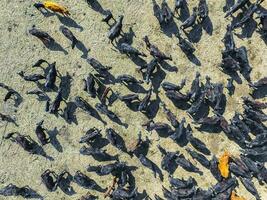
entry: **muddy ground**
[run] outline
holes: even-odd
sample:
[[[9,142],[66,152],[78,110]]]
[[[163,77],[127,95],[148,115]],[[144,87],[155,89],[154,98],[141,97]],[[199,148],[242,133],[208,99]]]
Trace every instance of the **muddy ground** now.
[[[140,125],[148,119],[147,115],[132,111],[124,104],[117,101],[110,107],[127,126],[123,126],[113,122],[101,114],[102,119],[109,123],[106,127],[99,121],[80,110],[76,110],[76,123],[68,123],[61,117],[44,112],[45,102],[38,102],[34,96],[26,95],[26,91],[37,88],[37,84],[23,81],[16,73],[22,70],[26,73],[39,73],[42,69],[30,68],[40,57],[51,62],[56,61],[56,67],[64,79],[65,88],[71,88],[64,93],[67,102],[72,101],[78,95],[86,99],[92,106],[99,100],[90,98],[88,94],[83,91],[82,81],[93,69],[86,61],[86,51],[90,48],[89,55],[98,59],[101,63],[112,67],[111,73],[115,76],[126,73],[134,76],[138,79],[142,78],[141,74],[137,72],[135,61],[130,60],[127,56],[121,54],[109,43],[107,36],[108,26],[102,22],[101,9],[94,10],[84,1],[75,1],[67,0],[58,2],[69,8],[71,15],[71,20],[58,15],[43,16],[33,5],[34,1],[22,0],[18,1],[2,0],[0,4],[1,8],[0,39],[0,65],[1,71],[0,80],[15,89],[22,95],[23,101],[18,107],[14,107],[12,100],[1,104],[1,113],[9,114],[16,119],[18,126],[1,122],[0,131],[2,135],[14,131],[30,135],[33,139],[37,140],[34,132],[36,123],[43,119],[44,125],[56,138],[54,145],[49,144],[43,147],[46,153],[54,159],[53,162],[41,156],[31,155],[21,149],[18,145],[1,139],[0,146],[0,188],[12,182],[18,186],[29,185],[46,199],[77,199],[88,192],[72,182],[75,194],[71,196],[66,195],[59,189],[54,192],[48,192],[41,182],[40,175],[47,169],[54,170],[57,174],[66,169],[72,174],[80,170],[95,180],[102,188],[106,188],[113,181],[111,176],[98,177],[93,173],[86,172],[86,166],[101,164],[90,157],[80,155],[79,150],[81,146],[78,142],[79,138],[91,127],[99,127],[105,135],[105,128],[111,127],[123,137],[127,147],[136,138],[140,130],[144,139],[147,135],[152,141],[147,157],[160,166],[161,156],[157,149],[157,144],[161,145],[169,151],[180,151],[204,172],[203,176],[190,173],[178,167],[174,174],[175,177],[186,178],[193,176],[197,181],[200,187],[207,188],[216,182],[211,173],[194,160],[185,152],[184,148],[177,145],[171,139],[158,136],[156,132],[148,133]],[[226,25],[231,22],[231,17],[225,20],[223,11],[226,3],[224,0],[208,0],[210,20],[202,26],[198,24],[189,35],[196,48],[195,59],[190,61],[177,45],[177,39],[174,35],[181,23],[180,19],[175,19],[173,25],[163,32],[153,14],[151,0],[99,0],[103,10],[110,9],[116,18],[120,15],[124,15],[123,31],[127,36],[127,40],[134,46],[148,54],[142,39],[145,35],[162,50],[173,57],[173,61],[167,62],[155,75],[153,101],[150,111],[150,117],[154,117],[154,121],[168,123],[162,110],[159,106],[159,100],[163,101],[176,115],[179,121],[185,116],[188,124],[193,122],[183,109],[177,109],[173,103],[167,99],[159,85],[164,79],[177,84],[184,78],[188,81],[182,92],[188,91],[192,80],[198,70],[201,74],[201,79],[205,82],[205,76],[209,75],[213,82],[222,82],[225,86],[228,76],[219,70],[218,66],[221,60],[221,52],[224,48],[221,40],[225,32]],[[235,40],[238,47],[245,46],[248,51],[249,62],[252,67],[251,78],[254,81],[267,75],[267,51],[266,44],[255,29],[255,21],[251,21],[249,27],[253,31],[236,31]],[[138,167],[134,174],[139,193],[146,192],[151,198],[155,194],[162,196],[162,185],[168,187],[168,174],[163,170],[164,179],[163,184],[159,179],[154,177],[151,171],[141,166],[139,160],[124,153],[108,144],[107,152],[113,155],[118,154],[121,161],[125,161],[130,165]],[[228,139],[223,132],[214,133],[200,132],[192,125],[194,129],[193,135],[204,141],[213,154],[219,156],[227,149],[232,155],[239,155],[240,147]],[[224,92],[227,102],[224,116],[229,120],[236,110],[242,112],[242,103],[241,96],[247,95],[251,92],[245,79],[240,74],[241,80],[234,83],[236,88],[234,95],[229,97],[226,88]],[[40,41],[28,34],[28,31],[33,25],[49,33],[58,42],[59,47],[48,50]],[[81,42],[80,49],[71,50],[70,43],[59,30],[61,24],[68,26]],[[259,186],[258,180],[253,180],[263,200],[267,198],[267,186]],[[109,85],[113,90],[124,94],[132,92],[123,85]],[[248,199],[256,199],[242,187],[241,183],[236,192]],[[143,84],[144,89],[139,88],[140,96],[144,97],[144,91],[151,86]],[[188,3],[190,10],[199,3],[195,0]],[[51,90],[48,94],[52,100],[57,94]],[[99,195],[99,199],[103,199],[103,194],[93,191],[89,191],[93,194]],[[20,199],[20,198],[0,196],[0,199]],[[0,93],[2,98],[6,92],[1,89]],[[174,1],[168,1],[172,8]],[[267,1],[261,5],[267,8]],[[148,56],[145,61],[149,61],[152,56]],[[57,78],[57,86],[61,82]],[[212,109],[208,112],[212,115]],[[61,107],[65,107],[64,102]]]

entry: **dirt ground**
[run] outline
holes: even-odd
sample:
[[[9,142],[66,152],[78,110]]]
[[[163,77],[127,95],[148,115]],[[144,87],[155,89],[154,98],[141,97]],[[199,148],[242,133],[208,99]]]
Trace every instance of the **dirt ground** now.
[[[45,112],[45,102],[40,102],[32,95],[26,95],[26,91],[37,88],[36,84],[23,81],[16,73],[22,70],[27,74],[41,72],[41,69],[31,68],[31,65],[41,58],[51,62],[56,61],[56,66],[61,75],[65,77],[69,74],[72,78],[69,82],[70,90],[66,101],[73,101],[75,96],[79,95],[87,100],[91,105],[95,105],[98,99],[93,99],[83,90],[82,81],[93,69],[86,61],[84,53],[76,48],[72,50],[69,42],[59,30],[61,24],[67,25],[82,43],[83,51],[89,48],[89,55],[97,59],[104,64],[112,67],[111,73],[116,77],[121,74],[130,74],[141,80],[141,74],[136,71],[136,65],[126,56],[119,53],[109,42],[107,38],[108,25],[101,22],[102,17],[100,13],[89,7],[86,1],[61,0],[57,2],[69,8],[71,15],[71,19],[66,19],[59,15],[43,16],[33,5],[34,1],[18,0],[20,1],[1,0],[0,5],[2,9],[0,13],[1,20],[0,27],[0,80],[16,90],[23,96],[23,101],[19,107],[14,107],[12,100],[1,104],[0,112],[14,116],[19,126],[1,122],[0,131],[2,135],[14,131],[29,135],[37,141],[34,131],[36,123],[43,119],[45,128],[54,132],[58,142],[56,148],[50,144],[43,147],[46,153],[55,160],[51,161],[41,156],[31,155],[24,151],[16,144],[1,139],[0,146],[0,188],[12,183],[20,186],[29,185],[46,199],[52,200],[57,199],[77,199],[88,192],[74,183],[71,184],[76,193],[70,197],[58,189],[54,192],[48,192],[41,182],[40,175],[47,169],[54,170],[57,174],[66,169],[73,175],[78,169],[95,180],[102,188],[106,188],[113,181],[111,176],[98,177],[95,173],[86,172],[86,166],[100,164],[91,157],[79,155],[79,149],[83,146],[78,143],[80,137],[91,127],[99,127],[105,135],[105,128],[110,127],[117,131],[124,139],[127,146],[136,138],[140,130],[144,139],[147,135],[152,141],[147,157],[160,167],[161,155],[156,148],[158,143],[169,151],[179,151],[204,172],[203,176],[190,173],[178,167],[173,177],[187,178],[192,175],[197,181],[199,186],[206,189],[216,182],[211,173],[190,157],[183,148],[175,144],[170,138],[159,138],[156,132],[149,133],[142,128],[141,124],[149,119],[143,114],[132,111],[122,102],[117,101],[109,108],[120,117],[122,122],[128,124],[127,128],[109,120],[106,116],[100,116],[109,123],[106,127],[99,121],[89,116],[81,110],[76,110],[77,123],[68,124],[64,119]],[[197,71],[201,73],[201,80],[205,81],[205,76],[209,75],[213,82],[221,82],[226,85],[228,76],[219,70],[218,66],[221,61],[221,52],[224,48],[221,40],[225,33],[226,25],[231,22],[231,17],[225,19],[223,10],[225,5],[225,0],[208,0],[210,20],[205,28],[199,25],[191,34],[196,50],[195,55],[198,61],[191,62],[181,50],[177,44],[177,38],[172,34],[178,28],[174,25],[165,32],[161,31],[159,24],[153,14],[152,4],[151,0],[98,0],[103,9],[110,9],[116,18],[120,15],[124,15],[123,30],[130,37],[134,34],[132,45],[148,54],[142,39],[145,35],[149,35],[150,40],[174,59],[156,73],[156,87],[163,79],[177,84],[184,78],[188,81],[183,91],[187,91]],[[248,49],[249,62],[252,67],[251,77],[254,81],[267,75],[267,51],[266,44],[257,31],[247,37],[241,38],[242,33],[237,29],[235,39],[237,47],[244,46]],[[163,184],[159,179],[154,177],[151,171],[141,166],[139,160],[119,151],[109,144],[106,151],[112,155],[119,154],[119,159],[139,168],[134,173],[136,184],[140,193],[145,192],[152,198],[155,194],[162,196],[162,185],[168,187],[168,176],[166,171],[162,171],[164,175]],[[240,154],[239,146],[229,140],[224,133],[214,133],[200,132],[192,125],[194,130],[193,134],[204,142],[214,155],[220,156],[225,149],[235,156]],[[234,95],[230,97],[225,88],[224,93],[227,99],[227,103],[224,116],[229,120],[236,110],[242,112],[242,103],[241,96],[247,95],[251,92],[245,79],[241,75],[242,83],[234,82],[236,89]],[[159,98],[175,113],[179,122],[184,116],[188,124],[193,122],[183,109],[178,109],[166,97],[160,87],[158,97],[153,93],[152,99],[155,105],[153,113],[158,112],[153,121],[168,123],[162,110],[158,105]],[[58,48],[49,50],[38,40],[27,32],[33,25],[47,32],[60,44],[62,49]],[[263,200],[267,199],[267,185],[260,186],[257,180],[253,180]],[[237,189],[237,193],[248,199],[256,199],[240,184]],[[124,94],[132,92],[121,84],[111,85],[113,90]],[[188,1],[190,11],[198,4],[197,0]],[[89,192],[98,195],[100,199],[104,199],[103,194],[93,191]],[[56,92],[48,92],[49,98],[54,99]],[[174,23],[179,27],[182,21],[175,18]],[[0,199],[21,199],[13,197],[6,197],[0,196]],[[1,98],[6,94],[1,88],[0,92]],[[169,0],[169,4],[172,9],[174,1]],[[140,96],[144,97],[143,90],[139,89]],[[267,9],[267,1],[261,5]],[[149,85],[143,84],[144,89],[148,89]],[[148,56],[145,60],[148,62],[152,58]],[[175,65],[178,71],[172,70]],[[57,86],[61,82],[57,78]],[[256,24],[252,21],[251,26]],[[63,102],[62,108],[66,107]]]

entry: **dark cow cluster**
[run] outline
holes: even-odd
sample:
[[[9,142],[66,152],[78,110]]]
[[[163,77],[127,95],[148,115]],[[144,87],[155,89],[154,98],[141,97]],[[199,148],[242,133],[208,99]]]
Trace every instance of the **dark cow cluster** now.
[[[81,96],[74,97],[72,102],[67,99],[70,88],[70,82],[75,80],[68,74],[62,77],[56,66],[56,62],[51,63],[43,59],[39,60],[31,66],[36,72],[40,69],[42,73],[29,73],[22,71],[17,73],[24,81],[37,83],[38,88],[26,92],[27,95],[36,95],[39,102],[46,102],[44,106],[46,112],[63,118],[68,123],[78,123],[74,113],[77,108],[102,122],[105,127],[108,123],[102,119],[101,115],[105,115],[114,122],[127,128],[127,124],[122,122],[118,114],[113,112],[110,108],[114,102],[121,101],[130,109],[145,115],[150,119],[142,124],[144,130],[157,132],[159,137],[167,137],[185,149],[189,156],[198,162],[213,175],[218,182],[208,188],[200,188],[193,176],[194,172],[204,177],[203,172],[179,151],[171,152],[157,144],[157,151],[162,157],[160,168],[146,156],[152,142],[148,136],[144,137],[140,131],[138,138],[127,147],[121,134],[112,128],[101,130],[92,126],[78,142],[82,145],[79,154],[89,156],[98,161],[110,161],[110,164],[100,165],[89,164],[84,171],[94,173],[100,176],[112,175],[114,178],[111,185],[104,189],[94,180],[79,170],[72,175],[67,171],[57,173],[47,168],[39,177],[50,193],[60,188],[67,195],[76,194],[70,183],[75,183],[81,187],[103,193],[102,199],[108,197],[112,199],[166,199],[171,200],[186,199],[203,200],[216,199],[221,200],[234,199],[233,193],[240,182],[257,199],[261,199],[252,181],[252,177],[257,178],[260,184],[267,184],[267,169],[265,165],[267,153],[267,129],[263,122],[267,121],[267,116],[262,110],[267,108],[267,103],[257,100],[266,96],[267,76],[252,82],[250,75],[252,68],[249,63],[246,47],[237,47],[234,40],[235,29],[243,29],[256,19],[259,34],[266,38],[267,24],[267,13],[261,5],[264,0],[257,0],[254,4],[247,0],[239,0],[232,4],[228,2],[225,8],[225,17],[233,17],[232,23],[227,26],[223,41],[225,48],[222,52],[222,62],[218,68],[229,75],[227,86],[220,83],[213,82],[211,77],[205,76],[203,83],[201,75],[198,71],[192,81],[183,79],[179,84],[173,83],[163,80],[158,84],[158,72],[167,66],[170,70],[177,71],[176,67],[172,67],[167,63],[172,61],[173,57],[165,53],[145,34],[142,40],[148,51],[144,52],[131,45],[132,41],[130,35],[135,34],[131,28],[129,33],[123,33],[123,15],[114,17],[110,10],[104,10],[97,0],[86,0],[90,7],[103,15],[102,21],[108,25],[107,37],[116,49],[137,64],[137,71],[143,75],[142,81],[128,74],[123,74],[116,77],[112,76],[112,68],[103,64],[95,58],[88,55],[88,50],[65,25],[58,28],[66,38],[71,41],[71,49],[77,48],[84,53],[83,57],[93,69],[83,80],[83,91],[91,98],[97,98],[98,103],[94,105]],[[207,24],[211,25],[207,0],[200,0],[190,13],[186,0],[175,0],[175,6],[172,10],[165,0],[159,5],[156,1],[152,0],[152,6],[154,14],[165,34],[171,34],[178,38],[178,45],[190,61],[198,65],[202,65],[193,53],[197,50],[193,45],[195,37],[190,33],[197,27],[202,26],[209,34],[213,34]],[[194,135],[192,126],[201,131],[210,132],[224,132],[228,138],[239,145],[241,153],[239,157],[231,157],[229,163],[230,177],[226,178],[221,175],[218,165],[218,158],[206,147],[205,143]],[[111,155],[102,148],[109,144],[121,152],[137,158],[142,166],[149,169],[153,174],[161,180],[168,178],[170,187],[162,187],[164,198],[157,195],[150,197],[145,192],[141,193],[135,183],[135,178],[133,173],[137,168],[119,160],[119,154]],[[35,130],[37,142],[29,136],[16,132],[6,133],[3,140],[14,142],[31,154],[35,154],[53,160],[51,156],[47,155],[42,146],[50,144],[58,148],[56,137],[45,126],[45,120],[37,122]],[[238,74],[242,74],[252,91],[249,97],[242,97],[243,113],[236,112],[229,121],[224,116],[226,102],[225,87],[231,97],[235,92],[235,86],[234,81],[239,82]],[[0,190],[0,195],[7,196],[21,196],[25,198],[43,198],[28,186],[20,187],[10,184]],[[48,49],[61,48],[59,44],[47,33],[33,26],[29,33],[41,40]],[[185,111],[194,120],[190,125],[185,118],[178,120],[174,110],[170,110],[166,104],[159,97],[159,91],[163,92],[167,98],[171,100],[176,107]],[[7,92],[4,98],[4,102],[14,100],[16,107],[23,102],[23,97],[15,90],[0,82],[0,87]],[[152,108],[152,95],[156,95],[158,100],[158,106],[163,112],[169,123],[158,122],[154,119],[157,113]],[[173,176],[174,172],[179,167],[193,174],[187,179],[181,179]],[[113,84],[120,84],[125,86],[136,93],[122,94],[112,89]],[[12,116],[0,113],[0,120],[20,126]],[[89,193],[80,198],[86,200],[99,198]],[[184,93],[183,89],[186,84],[192,85],[188,91]],[[174,21],[174,17],[182,21],[179,28]],[[54,14],[47,10],[41,13],[46,16]],[[53,99],[49,95],[51,91],[57,92]],[[143,84],[150,84],[148,91],[143,88]],[[168,173],[169,177],[163,177],[162,169]],[[145,62],[142,58],[151,57],[150,62]],[[193,148],[185,147],[189,142]],[[70,17],[64,16],[66,18],[74,23]],[[62,82],[57,85],[57,78]],[[209,109],[214,113],[209,116]],[[141,89],[144,95],[138,93]],[[212,156],[211,160],[206,156]],[[62,147],[57,150],[62,151]],[[257,14],[256,18],[252,17]]]

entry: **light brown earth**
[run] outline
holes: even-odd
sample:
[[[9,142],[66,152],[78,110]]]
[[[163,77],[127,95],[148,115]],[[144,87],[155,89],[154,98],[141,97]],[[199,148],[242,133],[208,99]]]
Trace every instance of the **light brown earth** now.
[[[18,0],[20,1],[1,0],[0,4],[1,8],[0,17],[0,66],[1,70],[0,81],[5,83],[20,92],[24,100],[18,108],[14,108],[12,101],[5,103],[1,103],[1,113],[10,114],[16,118],[19,127],[1,122],[0,135],[14,131],[29,135],[37,141],[34,131],[36,123],[43,119],[45,120],[44,126],[51,131],[56,127],[59,132],[57,138],[62,147],[63,151],[59,152],[50,144],[44,146],[44,150],[55,159],[50,161],[42,157],[28,154],[17,145],[8,141],[1,140],[0,147],[0,189],[10,183],[20,186],[29,185],[48,200],[62,199],[77,199],[88,192],[72,182],[76,195],[68,196],[60,190],[50,193],[41,182],[40,175],[47,169],[54,170],[57,174],[66,169],[72,174],[79,170],[96,180],[99,185],[104,188],[112,182],[112,176],[98,177],[93,173],[87,173],[85,167],[89,164],[95,165],[100,164],[90,157],[79,155],[79,150],[81,146],[78,142],[79,138],[90,128],[94,126],[106,130],[102,123],[89,116],[80,110],[76,110],[78,124],[68,124],[60,117],[49,114],[44,111],[45,103],[37,101],[35,97],[26,95],[26,91],[36,88],[36,84],[23,81],[16,73],[22,70],[31,73],[40,71],[35,69],[30,66],[42,57],[50,62],[56,61],[58,71],[64,76],[67,72],[72,76],[70,97],[66,101],[72,101],[76,95],[83,96],[92,106],[97,102],[82,90],[82,80],[93,69],[82,57],[82,53],[77,49],[71,50],[69,41],[59,32],[60,20],[56,15],[45,17],[37,10],[33,6],[34,1]],[[165,79],[176,84],[186,77],[188,85],[182,91],[187,91],[196,72],[200,71],[203,82],[206,75],[211,76],[213,82],[221,82],[225,84],[228,76],[219,70],[218,66],[221,60],[221,52],[223,48],[222,38],[225,33],[225,28],[231,19],[225,19],[223,9],[225,0],[209,0],[210,17],[213,25],[213,34],[209,35],[203,29],[200,41],[194,44],[197,50],[195,54],[201,63],[199,67],[189,61],[177,45],[176,36],[169,37],[162,33],[156,19],[153,15],[152,4],[150,0],[105,0],[99,1],[104,9],[110,9],[116,18],[122,14],[126,17],[123,22],[123,31],[128,32],[131,26],[136,36],[133,40],[133,46],[147,53],[142,37],[148,35],[152,43],[156,44],[162,50],[173,57],[173,62],[167,62],[173,66],[177,66],[179,72],[170,72],[164,69]],[[107,25],[100,22],[102,18],[101,14],[91,9],[85,1],[57,1],[69,8],[73,20],[83,27],[83,31],[73,27],[69,27],[77,37],[87,47],[91,49],[89,55],[96,58],[103,64],[113,66],[111,71],[114,76],[126,73],[141,79],[141,75],[136,70],[135,64],[125,56],[114,50],[106,36],[108,29]],[[148,133],[140,125],[148,119],[145,115],[129,110],[123,103],[116,101],[110,109],[119,115],[122,121],[128,124],[128,128],[124,128],[102,116],[104,120],[124,138],[127,145],[137,137],[138,132],[142,131],[143,137],[148,136],[153,140],[147,157],[160,166],[161,156],[156,147],[158,143],[170,151],[180,151],[203,171],[204,175],[191,174],[180,168],[174,173],[174,177],[187,178],[191,175],[196,179],[200,187],[207,188],[216,182],[208,170],[204,169],[185,152],[184,148],[180,147],[168,138],[162,138],[157,142],[158,137],[156,132]],[[120,160],[138,167],[134,174],[139,193],[145,190],[152,198],[154,194],[162,195],[162,184],[168,188],[168,174],[164,171],[164,183],[160,182],[159,178],[154,178],[152,172],[141,166],[137,158],[132,158],[109,145],[106,150],[111,154],[120,154]],[[244,45],[247,49],[250,63],[253,68],[251,75],[253,81],[267,75],[267,50],[266,45],[256,30],[250,38],[240,39],[234,36],[238,47]],[[239,155],[239,147],[228,139],[224,133],[211,134],[194,130],[194,135],[203,141],[214,155],[220,156],[225,149],[234,155]],[[225,118],[230,119],[235,111],[242,111],[242,102],[240,97],[249,94],[250,90],[246,81],[242,78],[243,84],[235,84],[237,90],[231,98],[224,89],[227,99]],[[66,50],[67,55],[60,51],[51,51],[45,48],[41,42],[27,33],[33,25],[49,33]],[[188,124],[192,121],[189,116],[183,111],[176,108],[165,96],[161,89],[159,96],[176,115],[179,120],[185,115]],[[259,186],[258,180],[253,180],[263,200],[267,199],[267,186]],[[236,192],[248,199],[256,199],[242,187],[241,183]],[[112,85],[113,90],[126,94],[131,92],[124,86]],[[161,107],[154,121],[167,122]],[[195,0],[189,1],[190,10],[199,3]],[[51,91],[48,95],[53,99],[56,93]],[[0,199],[21,199],[13,197],[0,197]],[[0,90],[1,98],[5,95],[5,90]],[[178,26],[182,23],[178,19],[174,19]],[[99,195],[99,199],[103,199],[103,194],[92,192]],[[168,1],[172,8],[174,1]],[[265,1],[262,5],[265,9],[267,5]],[[149,89],[148,85],[144,84],[145,89]],[[153,99],[157,98],[154,93]],[[152,58],[148,56],[147,61]],[[62,104],[62,109],[66,105]]]

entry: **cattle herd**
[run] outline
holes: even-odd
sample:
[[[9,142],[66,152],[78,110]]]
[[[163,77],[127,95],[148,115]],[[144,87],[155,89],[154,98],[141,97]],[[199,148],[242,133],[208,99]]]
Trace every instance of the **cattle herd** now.
[[[250,72],[254,69],[250,66],[246,46],[238,47],[235,42],[235,30],[244,28],[252,20],[256,20],[258,33],[263,38],[267,38],[267,12],[263,6],[264,0],[238,0],[233,3],[226,1],[225,18],[233,18],[232,22],[227,26],[225,36],[219,40],[225,45],[221,55],[221,65],[216,69],[228,74],[227,85],[217,82],[213,82],[211,76],[204,76],[204,83],[200,72],[196,72],[195,77],[184,79],[178,84],[162,80],[158,86],[153,83],[159,78],[157,71],[165,64],[174,60],[172,56],[163,51],[149,36],[145,35],[140,40],[146,48],[145,52],[133,46],[127,39],[121,40],[126,36],[123,30],[124,20],[128,13],[123,13],[119,16],[114,16],[111,10],[101,10],[102,19],[99,23],[107,23],[107,37],[110,41],[105,48],[115,48],[119,53],[124,54],[136,64],[136,73],[141,74],[143,80],[128,74],[124,74],[114,77],[112,73],[112,67],[104,65],[98,60],[94,58],[70,29],[63,25],[58,28],[59,32],[70,41],[72,50],[76,48],[84,52],[84,57],[91,69],[89,75],[83,79],[83,91],[89,97],[75,96],[71,102],[65,95],[69,85],[64,84],[63,78],[55,62],[50,62],[42,58],[32,64],[32,71],[41,69],[42,73],[28,73],[20,70],[16,75],[21,79],[22,83],[32,82],[39,87],[22,94],[4,83],[0,83],[0,89],[6,92],[2,102],[14,101],[14,106],[18,106],[34,95],[47,113],[64,119],[66,123],[72,122],[78,110],[103,123],[103,129],[96,128],[93,124],[88,123],[88,130],[79,140],[75,141],[83,146],[77,152],[84,156],[90,156],[99,162],[110,161],[109,164],[96,165],[91,162],[83,171],[78,170],[73,174],[64,169],[60,174],[48,168],[40,175],[40,179],[49,192],[54,192],[59,188],[67,195],[74,195],[73,183],[90,191],[95,190],[99,196],[95,196],[89,192],[79,199],[83,200],[104,199],[159,199],[176,200],[180,199],[195,200],[241,200],[247,198],[237,193],[236,189],[240,184],[257,199],[267,199],[267,194],[260,196],[254,184],[255,180],[266,187],[267,179],[267,170],[265,163],[267,156],[267,129],[265,125],[267,117],[263,110],[267,108],[267,103],[260,99],[265,97],[267,93],[267,76],[263,76],[258,80],[252,80]],[[198,4],[190,11],[187,0],[173,0],[175,7],[171,8],[166,0],[162,0],[160,4],[153,0],[147,0],[151,4],[151,8],[162,32],[166,32],[174,23],[174,18],[180,19],[181,23],[172,34],[177,38],[178,45],[187,58],[195,62],[195,53],[197,49],[192,42],[192,36],[188,33],[197,25],[202,25],[210,20],[208,0],[198,0]],[[45,119],[35,123],[35,138],[22,133],[5,131],[2,142],[18,145],[24,150],[37,156],[42,156],[53,163],[54,158],[48,155],[43,148],[45,145],[54,144],[54,139],[45,127]],[[111,111],[112,105],[117,101],[122,101],[125,105],[124,113],[129,109],[147,117],[149,119],[141,125],[144,130],[135,130],[139,137],[129,145],[125,145],[125,139],[115,128],[110,127],[108,119],[127,129],[127,124],[120,119],[118,112]],[[141,167],[148,168],[159,181],[168,180],[169,184],[168,188],[162,185],[162,193],[151,196],[139,190],[135,182],[135,171],[138,167],[119,160],[122,153],[138,159]],[[226,135],[228,139],[240,146],[240,156],[235,156],[226,150],[223,155],[213,155],[211,150],[206,146],[205,142],[195,136],[192,125],[201,131],[215,132]],[[250,95],[241,97],[243,112],[235,112],[233,117],[229,121],[225,117],[226,96],[225,91],[231,96],[235,94],[235,78],[238,74],[242,75],[252,91]],[[157,151],[161,157],[161,165],[157,166],[147,155],[152,141],[149,132],[157,132],[160,141],[164,136],[188,153],[185,155],[179,151],[170,151],[157,143]],[[11,183],[0,189],[0,197],[17,196],[41,199],[46,198],[31,188],[35,185],[20,187]],[[183,111],[193,120],[188,123],[183,116],[179,121],[176,110],[171,109],[167,103],[159,99],[158,106],[169,123],[156,121],[157,110],[152,107],[152,94],[157,96],[160,90],[179,109]],[[72,14],[67,8],[55,2],[47,1],[33,4],[33,8],[39,10],[44,16],[56,14],[64,18],[71,18]],[[54,38],[45,31],[33,26],[29,31],[28,37],[40,40],[48,50],[60,46]],[[197,166],[189,160],[188,156],[205,168],[213,175],[217,183],[208,188],[200,188],[193,176],[197,174],[205,178],[205,173]],[[102,188],[89,174],[94,173],[101,178],[108,175],[113,175],[112,184]],[[13,124],[18,128],[21,123],[8,114],[0,113],[1,121]],[[180,167],[191,173],[190,178],[175,177],[174,172]],[[136,92],[124,94],[114,89],[113,85],[130,88]],[[102,7],[97,0],[87,0],[88,5],[96,11]],[[103,148],[108,145],[114,147],[120,154],[112,155]],[[149,90],[144,90],[141,95],[138,91],[146,85]],[[212,109],[209,114],[202,111],[207,107]],[[52,91],[57,95],[52,99],[49,95]],[[185,85],[189,85],[189,91],[183,91]],[[99,102],[93,106],[89,99]],[[149,62],[144,62],[144,58],[152,57]],[[167,177],[163,175],[162,170],[166,171]],[[57,84],[58,79],[61,83]]]

